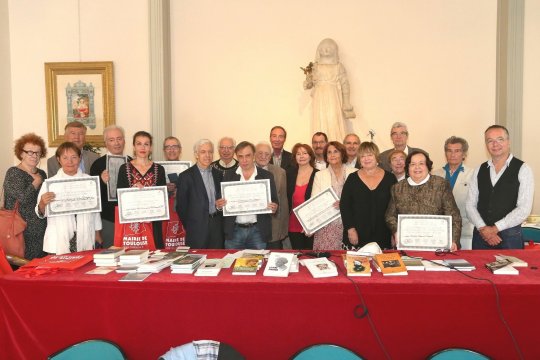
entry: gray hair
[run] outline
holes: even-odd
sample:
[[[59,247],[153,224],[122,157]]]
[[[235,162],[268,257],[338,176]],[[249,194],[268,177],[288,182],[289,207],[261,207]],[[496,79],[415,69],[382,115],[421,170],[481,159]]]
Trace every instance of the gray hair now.
[[[270,151],[271,154],[272,152],[272,147],[270,143],[266,141],[261,141],[257,143],[255,147],[257,147],[261,145],[267,147]]]
[[[446,151],[449,144],[461,144],[462,146],[462,151],[464,156],[466,156],[469,148],[468,142],[464,139],[460,137],[454,136],[450,136],[445,142],[444,146],[444,150]]]
[[[169,136],[165,138],[163,142],[163,145],[165,145],[165,142],[168,140],[175,140],[180,148],[182,147],[181,144],[180,140],[177,138],[173,136]]]
[[[212,142],[208,139],[201,139],[194,143],[193,150],[196,155],[200,149],[201,146],[209,143],[213,151],[214,146]]]
[[[236,142],[232,137],[228,137],[227,136],[220,138],[218,144],[218,146],[220,146],[222,141],[225,140],[231,140],[233,144],[233,147],[236,147]]]
[[[391,129],[391,133],[393,129],[401,127],[405,128],[405,130],[408,134],[408,129],[406,124],[402,122],[396,122],[392,125]]]
[[[106,136],[109,131],[115,130],[119,130],[122,134],[122,135],[125,139],[125,132],[123,128],[123,127],[116,125],[108,125],[103,131],[103,137],[106,142]]]
[[[348,137],[353,136],[357,138],[359,143],[361,143],[360,137],[356,134],[354,133],[350,133],[346,135],[343,140],[343,143],[344,145],[347,138]]]

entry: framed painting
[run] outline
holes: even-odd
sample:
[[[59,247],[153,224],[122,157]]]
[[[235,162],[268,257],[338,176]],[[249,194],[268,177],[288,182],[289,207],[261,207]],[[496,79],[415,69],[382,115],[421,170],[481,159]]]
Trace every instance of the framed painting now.
[[[78,121],[87,126],[86,141],[95,147],[104,147],[103,132],[104,128],[115,123],[113,62],[56,62],[54,63],[45,63],[46,97],[47,107],[48,141],[48,147],[56,147],[64,141],[63,136],[65,127],[69,122]]]

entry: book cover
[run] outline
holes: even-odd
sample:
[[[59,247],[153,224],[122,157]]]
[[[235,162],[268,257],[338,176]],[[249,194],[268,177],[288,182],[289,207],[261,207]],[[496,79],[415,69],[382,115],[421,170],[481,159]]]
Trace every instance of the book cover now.
[[[195,276],[216,276],[220,273],[221,269],[221,267],[222,259],[206,259],[198,268],[196,272],[195,271]]]
[[[343,256],[344,258],[344,263],[347,270],[347,276],[371,276],[371,268],[369,258],[365,256],[347,254]]]
[[[443,260],[424,260],[422,261],[425,267],[425,271],[448,271],[452,270],[445,264]]]
[[[422,258],[411,257],[407,256],[402,256],[402,260],[406,267],[408,271],[423,271],[425,270],[425,266],[422,262]]]
[[[443,262],[448,266],[449,266],[454,269],[456,269],[462,271],[471,271],[476,269],[476,267],[465,259],[447,259]]]
[[[266,267],[263,273],[264,276],[287,277],[290,271],[293,260],[294,255],[293,253],[275,252],[271,252]]]
[[[121,281],[142,281],[146,279],[147,277],[151,275],[151,273],[128,273],[123,277],[118,280]]]
[[[510,260],[504,259],[503,259],[493,262],[485,264],[486,268],[490,270],[493,274],[500,275],[518,275],[519,271],[515,268],[512,266],[512,262]]]
[[[508,255],[500,254],[496,255],[495,256],[496,260],[504,260],[504,259],[508,260],[512,263],[511,266],[514,267],[528,267],[528,263],[516,257]]]
[[[255,257],[243,257],[236,259],[235,264],[233,268],[232,275],[255,275],[259,267],[259,258]]]
[[[407,275],[407,269],[400,256],[398,252],[388,253],[376,254],[374,258],[381,271],[384,275]]]
[[[338,276],[337,270],[336,266],[325,257],[320,258],[316,258],[308,259],[303,260],[303,263],[307,268],[311,274],[314,278],[318,278]]]
[[[121,255],[125,253],[125,249],[121,247],[110,247],[110,248],[100,251],[100,252],[93,255],[94,259],[114,259]]]
[[[176,268],[179,267],[192,267],[198,264],[203,261],[206,257],[206,255],[200,254],[187,254],[173,261],[173,265],[172,266]]]

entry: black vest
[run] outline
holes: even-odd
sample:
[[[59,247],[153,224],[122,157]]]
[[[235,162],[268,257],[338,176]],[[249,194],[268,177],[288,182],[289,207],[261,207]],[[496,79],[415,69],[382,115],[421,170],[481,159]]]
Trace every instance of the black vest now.
[[[518,177],[519,172],[523,162],[517,158],[513,157],[503,174],[493,188],[490,177],[490,171],[486,161],[481,165],[477,177],[478,181],[479,197],[477,206],[479,213],[487,226],[492,226],[498,221],[502,219],[516,207],[520,183]]]

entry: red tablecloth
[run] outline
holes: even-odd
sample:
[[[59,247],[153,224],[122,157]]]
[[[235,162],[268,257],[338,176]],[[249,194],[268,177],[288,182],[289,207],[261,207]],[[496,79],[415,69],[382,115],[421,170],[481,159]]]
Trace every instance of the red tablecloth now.
[[[0,359],[42,359],[68,345],[90,338],[105,338],[118,343],[131,359],[155,359],[170,348],[193,340],[210,339],[227,342],[250,359],[286,359],[302,348],[315,343],[333,343],[347,347],[370,359],[382,359],[384,355],[367,318],[356,318],[353,311],[360,301],[352,282],[341,274],[335,278],[313,279],[304,267],[287,278],[263,277],[262,268],[256,276],[231,276],[231,269],[224,269],[218,277],[195,277],[191,275],[172,275],[168,269],[152,275],[143,282],[131,283],[117,281],[124,274],[85,275],[95,265],[89,264],[77,271],[29,278],[17,273],[0,277]],[[448,346],[474,349],[495,359],[518,359],[510,336],[498,317],[494,287],[489,282],[470,279],[456,272],[432,272],[410,271],[408,276],[384,277],[375,271],[371,277],[353,279],[365,301],[372,321],[388,354],[394,359],[420,359]],[[478,267],[468,275],[494,280],[499,291],[501,309],[526,359],[540,359],[537,328],[540,323],[540,270],[530,268],[540,266],[540,251],[505,251],[529,262],[529,267],[520,269],[520,276],[495,276],[483,267],[499,251],[461,251],[459,255]],[[209,258],[222,256],[225,251],[200,251],[208,254]],[[340,257],[332,256],[335,261],[343,268]],[[432,254],[423,253],[424,257],[440,259]]]

